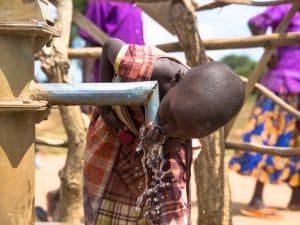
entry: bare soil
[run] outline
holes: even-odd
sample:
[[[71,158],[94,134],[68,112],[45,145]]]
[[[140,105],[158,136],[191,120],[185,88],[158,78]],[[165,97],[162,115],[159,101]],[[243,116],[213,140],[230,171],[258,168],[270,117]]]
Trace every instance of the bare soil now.
[[[300,212],[295,212],[285,211],[284,209],[288,203],[292,191],[285,185],[267,185],[264,194],[264,200],[268,205],[282,209],[280,212],[283,216],[283,220],[279,221],[260,219],[256,219],[243,216],[239,214],[239,209],[246,206],[251,197],[254,187],[255,180],[250,177],[243,177],[229,170],[229,176],[231,188],[232,200],[233,224],[238,225],[298,225],[300,220]],[[37,156],[41,163],[41,167],[36,170],[36,205],[46,208],[46,193],[59,187],[60,182],[59,180],[58,173],[65,163],[65,154],[48,154],[46,155],[42,154]],[[192,206],[193,224],[197,224],[197,205],[196,200],[195,185],[192,183]]]
[[[293,212],[285,210],[290,198],[291,190],[285,185],[266,185],[264,193],[264,200],[267,205],[278,208],[284,219],[278,221],[253,218],[242,216],[239,212],[240,208],[245,207],[250,200],[254,189],[255,180],[250,177],[243,177],[229,170],[229,179],[231,188],[233,221],[233,225],[298,225],[300,220],[300,211],[296,212]],[[66,150],[59,148],[51,148],[38,146],[40,152],[37,156],[41,163],[41,167],[36,170],[36,205],[45,208],[46,206],[46,193],[59,187],[60,183],[58,175],[59,170],[64,166],[66,155]],[[60,117],[57,109],[53,109],[48,119],[37,125],[37,135],[50,138],[67,139],[63,127],[62,128]],[[250,97],[248,102],[243,108],[234,126],[233,130],[230,134],[229,139],[238,141],[241,135],[242,129],[254,102],[254,98]],[[197,206],[194,179],[192,179],[192,207],[193,224],[197,224]]]

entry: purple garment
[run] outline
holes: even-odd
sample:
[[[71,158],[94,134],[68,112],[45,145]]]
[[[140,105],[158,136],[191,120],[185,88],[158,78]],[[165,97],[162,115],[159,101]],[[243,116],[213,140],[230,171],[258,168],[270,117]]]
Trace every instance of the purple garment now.
[[[277,50],[278,57],[278,61],[277,65],[273,68],[269,69],[267,73],[262,77],[261,83],[268,88],[277,93],[284,91],[286,94],[291,93],[300,93],[300,45],[292,45],[294,46],[279,47]],[[254,25],[259,28],[262,32],[266,32],[268,27],[271,27],[273,31],[274,31],[281,21],[291,8],[291,4],[284,4],[275,6],[267,7],[266,11],[250,19],[249,23]],[[293,18],[285,31],[288,32],[300,32],[300,11],[298,11]]]
[[[120,39],[127,43],[130,43],[144,45],[143,28],[142,18],[141,14],[141,10],[137,7],[130,3],[115,2],[111,2],[96,0],[88,0],[85,15],[90,20],[107,34],[111,37],[119,38]],[[89,35],[82,29],[79,32],[81,37],[90,42],[95,46],[100,46],[100,44]],[[96,60],[95,66],[93,72],[95,81],[99,82],[100,79],[99,75],[100,65],[100,61]]]

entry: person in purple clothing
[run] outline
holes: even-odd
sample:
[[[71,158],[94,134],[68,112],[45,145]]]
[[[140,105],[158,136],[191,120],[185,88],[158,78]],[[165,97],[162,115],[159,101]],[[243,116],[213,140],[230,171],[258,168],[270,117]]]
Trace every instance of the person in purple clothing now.
[[[141,10],[132,3],[120,2],[112,2],[97,0],[88,0],[85,13],[85,16],[97,26],[101,29],[110,37],[118,38],[127,43],[137,44],[144,45],[143,24],[142,19]],[[83,82],[100,82],[100,60],[98,59],[88,58],[83,61]],[[101,47],[101,45],[95,40],[84,30],[80,28],[79,35],[86,40],[88,47],[94,47],[98,46]],[[87,106],[82,106],[82,111],[86,113],[90,113],[91,107]]]
[[[253,175],[257,180],[255,189],[251,200],[247,208],[241,209],[241,213],[248,216],[267,217],[280,216],[277,210],[266,206],[263,201],[263,190],[265,182],[275,184],[286,183],[292,188],[292,195],[287,208],[293,210],[300,210],[300,157],[283,158],[278,156],[255,153],[239,152],[235,154],[231,159],[229,163],[230,168],[243,175]],[[255,105],[252,116],[246,125],[243,137],[244,141],[259,144],[271,146],[290,147],[300,147],[300,121],[287,112],[276,105],[268,98],[264,96],[259,96]],[[299,110],[300,106],[300,45],[278,47],[276,53],[270,61],[268,70],[261,80],[262,84],[275,93],[287,102]],[[270,26],[273,32],[280,22],[291,8],[291,4],[284,4],[282,5],[268,7],[265,11],[249,20],[249,26],[251,31],[254,35],[265,33]],[[285,31],[290,32],[300,31],[300,11],[298,11],[293,18]]]
[[[141,11],[140,9],[131,3],[121,2],[111,2],[96,0],[88,0],[85,15],[91,21],[105,32],[108,36],[118,38],[127,43],[137,44],[144,45],[143,26]],[[83,82],[100,82],[100,63],[99,59],[87,59],[84,63]],[[91,37],[87,32],[82,29],[80,29],[79,33],[81,37],[85,39],[88,46],[101,46],[98,42]]]

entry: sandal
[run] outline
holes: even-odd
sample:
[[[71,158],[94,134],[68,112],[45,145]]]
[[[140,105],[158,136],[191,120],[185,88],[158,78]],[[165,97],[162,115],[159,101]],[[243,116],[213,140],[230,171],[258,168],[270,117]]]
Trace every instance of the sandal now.
[[[279,214],[277,209],[273,208],[254,209],[253,209],[248,208],[244,209],[240,209],[240,213],[243,215],[250,217],[266,219],[275,220],[281,220],[282,218],[283,217]]]

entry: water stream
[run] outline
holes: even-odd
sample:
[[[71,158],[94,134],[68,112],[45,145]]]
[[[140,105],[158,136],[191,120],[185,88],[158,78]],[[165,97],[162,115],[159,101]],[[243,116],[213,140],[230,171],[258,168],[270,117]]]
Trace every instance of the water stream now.
[[[144,210],[144,217],[147,217],[150,213],[152,216],[160,214],[160,201],[163,200],[164,196],[159,194],[163,189],[171,185],[170,183],[164,181],[165,176],[170,172],[170,170],[164,171],[164,167],[166,163],[163,154],[163,145],[166,140],[166,136],[162,134],[162,136],[158,142],[153,142],[145,139],[145,127],[141,127],[140,131],[139,136],[140,141],[136,149],[138,152],[142,151],[143,155],[141,162],[145,176],[145,189],[142,194],[138,198],[136,204],[137,210]],[[149,174],[151,179],[149,182]]]

